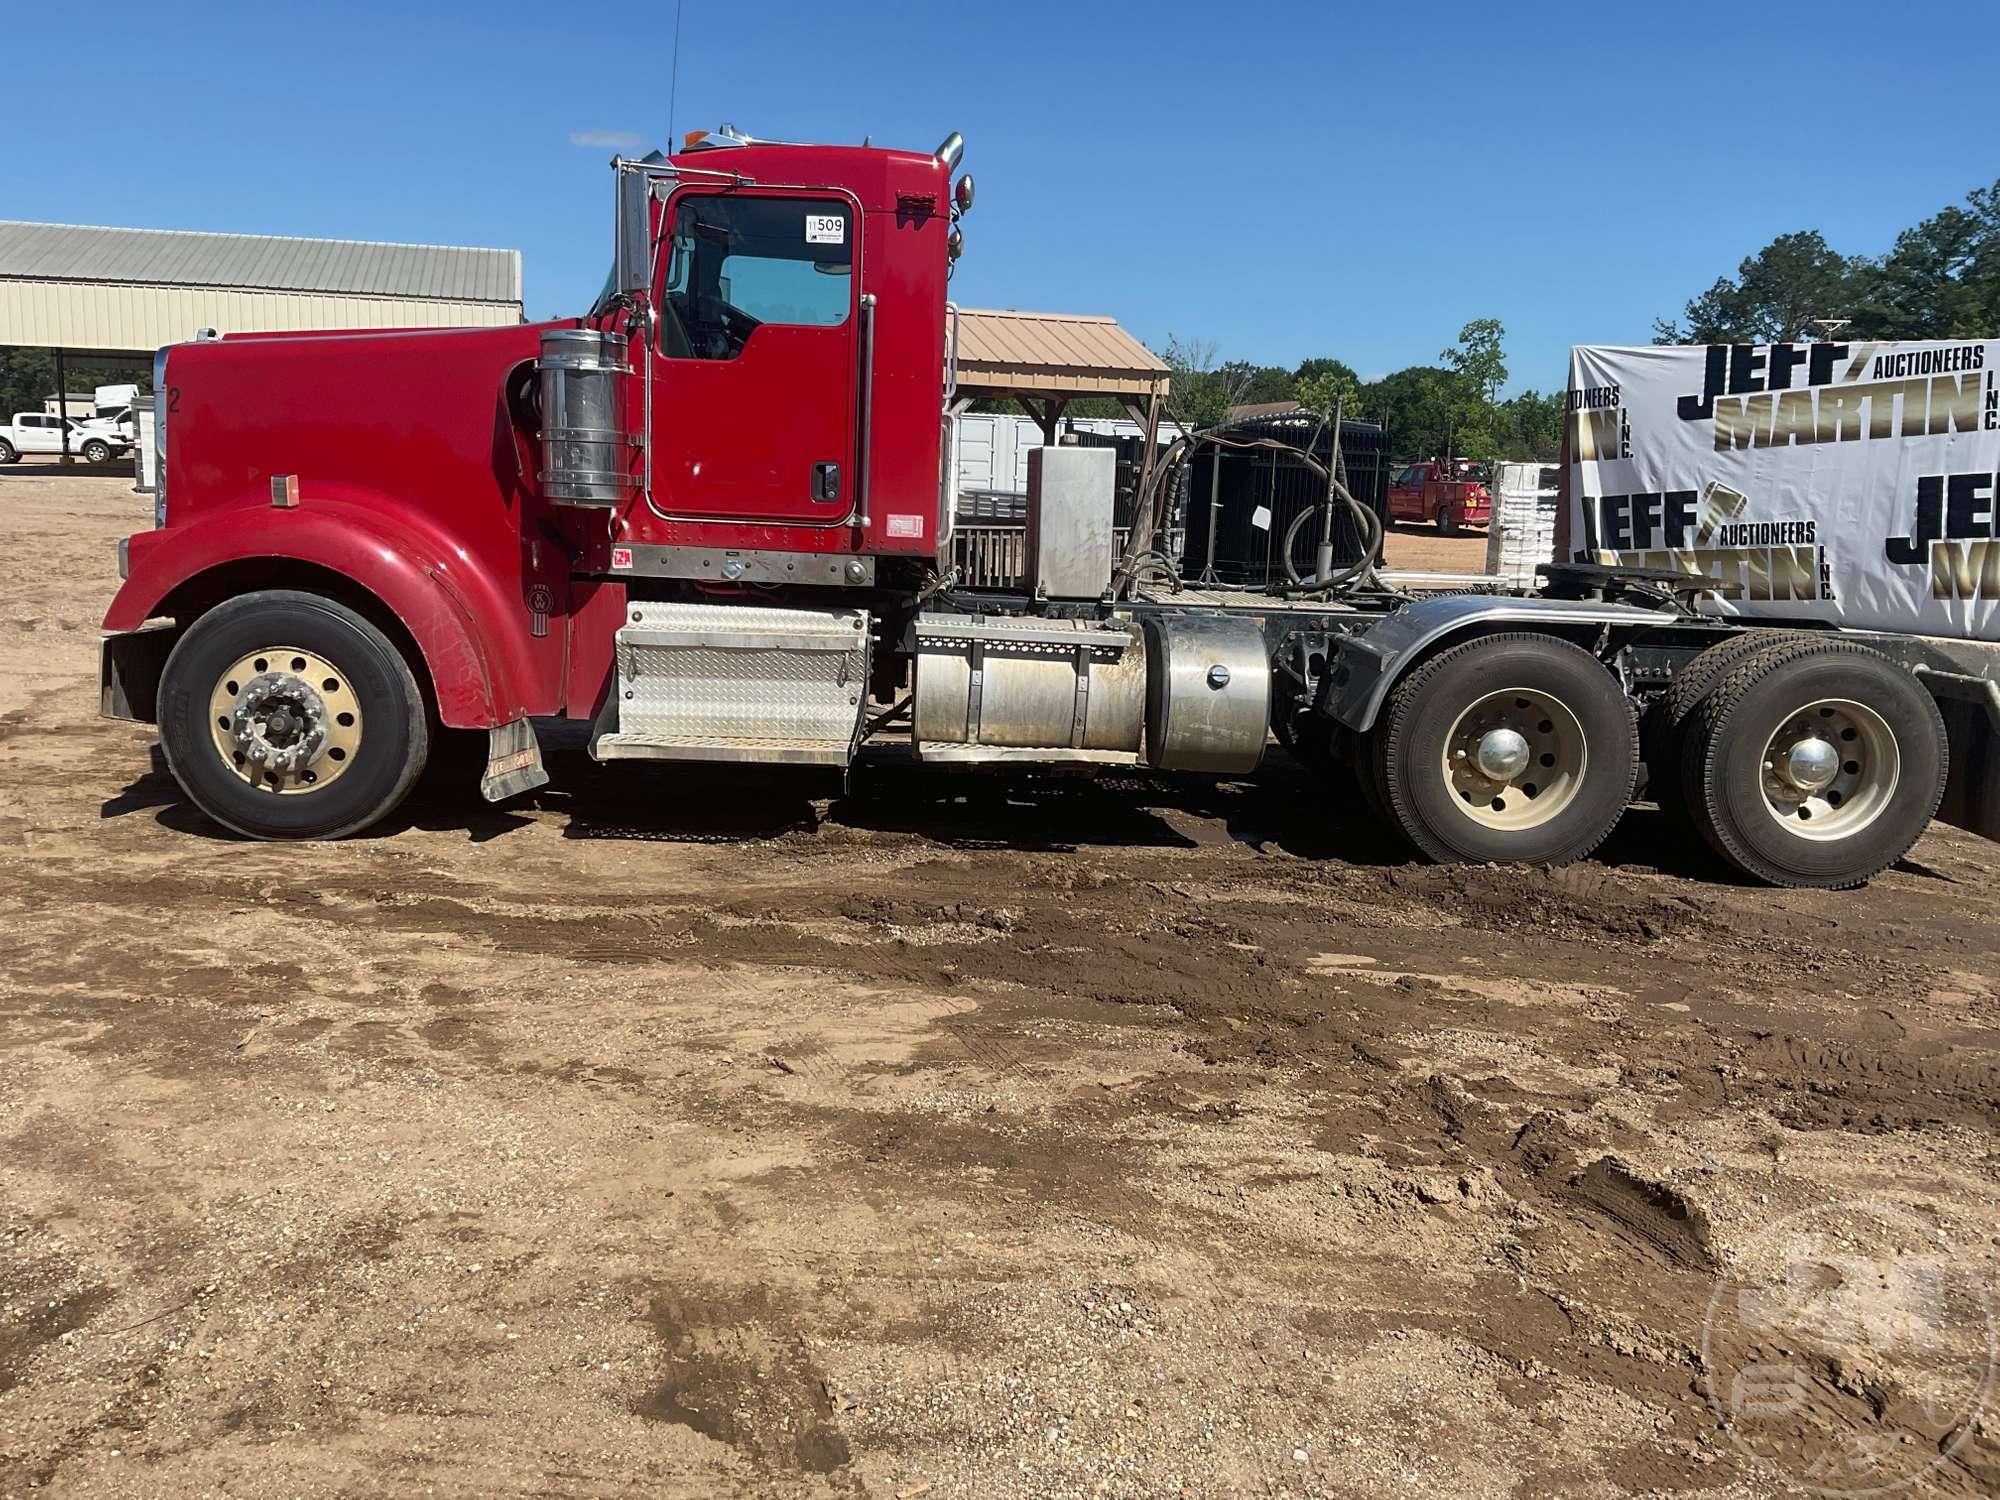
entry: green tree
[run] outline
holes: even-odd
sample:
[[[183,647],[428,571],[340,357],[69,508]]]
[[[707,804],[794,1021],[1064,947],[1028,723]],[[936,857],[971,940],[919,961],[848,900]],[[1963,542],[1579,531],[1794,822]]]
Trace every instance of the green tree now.
[[[1490,405],[1497,400],[1499,390],[1506,383],[1508,372],[1503,350],[1504,328],[1499,319],[1481,318],[1468,322],[1461,328],[1456,345],[1441,352],[1441,361],[1468,384],[1482,401]]]
[[[1971,192],[1964,207],[1953,205],[1899,235],[1892,249],[1873,271],[1867,301],[1856,312],[1852,333],[1862,337],[1947,339],[1992,336],[2000,327],[2000,182]]]
[[[1389,451],[1397,459],[1443,456],[1459,428],[1458,413],[1464,390],[1456,371],[1432,366],[1417,366],[1400,370],[1361,387],[1359,400],[1362,411],[1384,425]]]
[[[1343,361],[1329,357],[1316,357],[1303,360],[1292,375],[1292,396],[1304,407],[1313,411],[1331,411],[1337,399],[1342,405],[1343,413],[1350,417],[1358,415],[1361,383],[1353,369]]]
[[[1498,443],[1492,457],[1553,463],[1559,456],[1561,444],[1564,396],[1560,390],[1544,394],[1529,389],[1499,404],[1497,409]]]
[[[1240,361],[1218,367],[1214,341],[1169,336],[1166,349],[1157,351],[1170,368],[1170,415],[1190,427],[1209,427],[1225,421],[1230,407],[1243,402],[1248,373],[1256,368]]]
[[[19,346],[0,346],[0,424],[10,420],[15,412],[42,412],[46,397],[57,393],[54,349]],[[98,385],[130,382],[138,384],[142,390],[150,389],[150,361],[143,358],[128,360],[110,360],[71,355],[67,360],[66,381],[72,393],[88,392]]]
[[[1655,343],[1754,343],[1797,342],[1812,333],[1815,319],[1852,317],[1870,299],[1875,266],[1865,259],[1852,259],[1833,250],[1818,231],[1800,231],[1780,236],[1739,264],[1735,278],[1723,276],[1685,306],[1681,319],[1655,321]]]
[[[1294,382],[1290,372],[1278,367],[1258,365],[1245,361],[1228,361],[1221,365],[1219,372],[1227,385],[1238,393],[1233,404],[1278,402],[1292,399]]]

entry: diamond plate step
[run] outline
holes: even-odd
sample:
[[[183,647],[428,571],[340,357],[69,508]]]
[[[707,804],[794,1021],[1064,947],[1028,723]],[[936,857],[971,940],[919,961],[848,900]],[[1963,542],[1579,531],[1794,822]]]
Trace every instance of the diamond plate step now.
[[[599,736],[593,744],[593,754],[598,760],[637,759],[846,766],[853,756],[848,745],[831,746],[819,741],[781,740],[688,740],[647,733],[610,733]]]
[[[639,602],[616,635],[615,720],[591,744],[597,759],[659,759],[845,765],[851,760],[863,726],[871,642],[868,614],[859,610],[801,610],[752,606]]]

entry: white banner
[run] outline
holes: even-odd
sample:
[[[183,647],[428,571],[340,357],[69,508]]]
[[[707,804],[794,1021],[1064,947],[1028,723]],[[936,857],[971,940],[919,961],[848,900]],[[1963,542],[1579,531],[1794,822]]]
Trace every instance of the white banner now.
[[[1721,614],[1828,621],[1863,628],[2000,640],[2000,540],[1996,540],[2000,469],[2000,340],[1927,343],[1839,343],[1573,349],[1567,403],[1567,548],[1572,559],[1672,569],[1716,578],[1718,591],[1704,607]]]

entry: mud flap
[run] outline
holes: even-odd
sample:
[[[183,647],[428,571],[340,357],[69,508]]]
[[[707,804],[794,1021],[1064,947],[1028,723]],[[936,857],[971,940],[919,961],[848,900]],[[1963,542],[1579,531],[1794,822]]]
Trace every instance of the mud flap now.
[[[163,624],[143,627],[139,630],[102,637],[100,644],[100,714],[104,717],[148,723],[157,723],[157,690],[166,659],[181,634],[176,626]]]
[[[1973,693],[1947,695],[1940,687],[1939,674],[1927,673],[1921,678],[1933,690],[1946,727],[1949,750],[1946,788],[1936,818],[1990,839],[2000,840],[2000,726],[1995,726],[1996,708],[1983,692],[1975,701]]]
[[[537,737],[530,719],[523,717],[489,731],[488,759],[480,783],[482,796],[489,802],[497,802],[547,784],[550,778],[543,765]]]

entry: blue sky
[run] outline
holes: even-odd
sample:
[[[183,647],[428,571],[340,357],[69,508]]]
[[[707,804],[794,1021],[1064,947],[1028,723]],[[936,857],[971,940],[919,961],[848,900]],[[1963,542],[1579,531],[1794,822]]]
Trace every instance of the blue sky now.
[[[1469,318],[1503,320],[1515,387],[1561,385],[1571,343],[1646,342],[1651,324],[1780,231],[1816,226],[1847,252],[1881,252],[1900,229],[2000,175],[1990,104],[2000,27],[1981,5],[1883,11],[1879,5],[1753,6],[1537,7],[1534,20],[1495,4],[1159,3],[689,4],[682,22],[676,132],[729,120],[756,135],[928,148],[959,128],[980,187],[953,296],[965,304],[1113,314],[1155,347],[1173,333],[1261,363],[1332,353],[1369,376],[1433,359]],[[1,217],[521,248],[530,316],[580,312],[602,279],[611,234],[607,139],[666,136],[674,8],[669,4],[100,4],[50,25],[89,32],[89,45],[13,48],[0,92]]]

